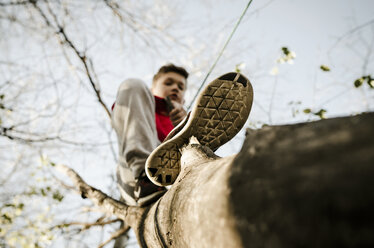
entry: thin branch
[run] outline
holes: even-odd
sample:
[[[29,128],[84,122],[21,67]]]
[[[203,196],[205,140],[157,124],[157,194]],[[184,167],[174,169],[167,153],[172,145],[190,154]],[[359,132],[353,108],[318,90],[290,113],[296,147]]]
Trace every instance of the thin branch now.
[[[106,105],[102,99],[100,89],[96,86],[99,84],[94,81],[93,76],[91,70],[93,71],[94,70],[89,68],[89,60],[84,52],[80,52],[66,33],[64,28],[58,21],[56,16],[50,8],[48,7],[50,13],[54,18],[55,23],[57,27],[54,27],[51,22],[40,7],[35,2],[33,5],[34,7],[40,14],[44,20],[47,26],[55,30],[55,33],[59,36],[57,36],[59,40],[62,44],[67,44],[68,47],[70,47],[82,63],[85,69],[86,74],[99,102],[102,106],[110,119],[111,117],[111,113]]]
[[[107,144],[109,144],[109,146],[113,159],[117,164],[118,161],[117,154],[114,147],[114,143],[111,138],[111,134],[113,130],[112,128],[107,129],[105,123],[104,123],[100,125],[104,129],[107,136],[108,140]]]
[[[364,55],[364,63],[362,67],[362,73],[363,75],[367,74],[367,68],[371,60],[370,60],[373,53],[374,41],[374,34],[372,37],[372,40],[370,44],[367,44],[367,52],[365,57]],[[363,42],[365,41],[364,38],[361,37],[361,39]]]
[[[26,138],[21,137],[13,134],[9,134],[9,131],[13,131],[11,129],[3,127],[1,127],[0,130],[0,136],[2,136],[7,138],[10,140],[16,140],[25,143],[33,143],[44,142],[58,139],[60,137],[48,137],[36,139]]]
[[[76,225],[84,226],[83,227],[81,231],[87,230],[92,227],[97,226],[104,226],[108,224],[111,224],[116,222],[123,221],[120,219],[116,219],[104,221],[102,221],[102,218],[99,218],[98,220],[92,223],[77,222],[73,222],[65,223],[53,226],[51,229],[60,228]]]
[[[113,233],[110,238],[98,246],[98,248],[102,248],[103,247],[109,243],[113,240],[128,232],[130,228],[130,227],[125,225],[125,226]]]
[[[153,28],[155,30],[161,30],[161,28],[147,23],[148,22],[142,23],[141,22],[144,18],[137,17],[132,13],[121,8],[118,3],[112,2],[114,1],[104,0],[105,5],[110,8],[114,15],[118,17],[119,21],[127,25],[134,33],[138,37],[143,41],[146,46],[151,47],[151,42],[147,40],[147,35],[143,35],[141,31],[141,29],[145,29],[148,31],[153,32]],[[121,10],[125,13],[127,18],[126,18],[121,14]],[[163,43],[163,39],[166,34],[163,34],[160,39]],[[147,24],[150,25],[152,30],[149,30],[146,26]],[[153,48],[157,50],[157,46]]]
[[[343,39],[352,34],[360,30],[365,27],[374,23],[374,19],[371,20],[356,27],[346,32],[345,34],[338,38],[338,39],[331,48],[330,50],[338,45],[338,43],[340,43]]]
[[[14,1],[2,3],[0,1],[0,6],[9,6],[22,5],[33,4],[38,0],[25,0],[23,1]]]
[[[344,90],[330,98],[320,104],[321,107],[319,108],[321,108],[327,104],[328,103],[335,100],[340,97],[344,95],[345,94],[349,93],[351,89],[344,89]]]
[[[2,186],[6,184],[12,177],[17,170],[18,170],[18,166],[20,162],[23,158],[23,157],[22,153],[20,156],[18,156],[16,161],[12,167],[13,167],[12,169],[4,178],[0,183],[0,186]]]
[[[124,18],[122,16],[119,11],[120,8],[118,4],[113,2],[114,1],[104,0],[104,3],[112,10],[113,14],[119,18],[121,22],[124,22]]]
[[[255,100],[253,101],[254,105],[258,106],[265,114],[269,115],[269,112],[260,104]]]
[[[271,97],[271,101],[269,107],[269,123],[272,124],[272,115],[274,100],[277,87],[278,81],[278,76],[276,76],[275,79],[273,86],[272,94]]]
[[[87,145],[95,147],[98,146],[104,146],[108,145],[108,143],[104,143],[98,144],[99,143],[92,144],[81,142],[77,142],[69,140],[64,139],[59,136],[49,136],[45,137],[29,138],[31,136],[39,136],[39,134],[23,132],[23,131],[13,129],[13,127],[0,127],[0,136],[2,136],[8,138],[9,140],[22,142],[23,143],[38,143],[50,141],[58,141],[67,144],[77,146],[85,146]],[[23,134],[30,136],[29,137],[25,137],[19,136]]]

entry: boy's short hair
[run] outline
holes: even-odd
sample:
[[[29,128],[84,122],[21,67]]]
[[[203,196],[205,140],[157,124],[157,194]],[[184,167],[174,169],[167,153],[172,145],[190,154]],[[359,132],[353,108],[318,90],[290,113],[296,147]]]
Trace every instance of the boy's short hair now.
[[[153,83],[163,74],[170,72],[174,72],[181,75],[187,79],[189,75],[189,73],[183,67],[177,66],[171,63],[170,63],[161,67],[158,71],[154,76],[153,79]]]

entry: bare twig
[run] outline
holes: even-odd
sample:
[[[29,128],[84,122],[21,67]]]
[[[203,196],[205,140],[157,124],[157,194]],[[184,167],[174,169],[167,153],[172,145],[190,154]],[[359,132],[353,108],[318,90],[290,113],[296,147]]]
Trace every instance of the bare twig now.
[[[113,233],[110,238],[98,246],[98,248],[102,248],[103,247],[109,243],[113,240],[119,237],[125,233],[129,231],[130,227],[125,225],[125,226]]]
[[[345,38],[350,35],[362,29],[363,28],[372,24],[374,24],[374,19],[371,20],[356,27],[348,31],[340,37],[337,40],[331,48],[330,50],[337,46],[338,44],[339,43]]]
[[[83,226],[82,231],[87,230],[92,227],[95,226],[103,226],[109,224],[115,223],[116,222],[123,221],[120,219],[116,219],[104,221],[100,218],[95,222],[91,223],[77,222],[72,222],[60,224],[52,227],[51,229],[57,228],[61,228],[70,226],[77,225]]]
[[[2,136],[8,138],[9,140],[18,141],[22,143],[38,143],[52,141],[58,141],[67,144],[77,146],[83,146],[87,145],[92,146],[105,146],[109,143],[92,144],[81,142],[77,142],[69,140],[64,139],[57,135],[53,136],[51,136],[41,137],[44,135],[36,133],[26,132],[19,130],[14,129],[13,126],[11,127],[0,127],[0,136]]]
[[[12,167],[13,167],[11,171],[4,177],[0,183],[0,186],[2,186],[9,181],[17,170],[20,162],[23,158],[23,155],[22,154],[18,156],[17,159]]]
[[[5,3],[0,2],[0,6],[7,6],[22,5],[31,4],[37,1],[38,0],[25,0],[23,1],[17,1],[3,2]]]
[[[6,137],[7,138],[11,140],[15,140],[19,141],[23,143],[34,143],[45,142],[59,139],[59,137],[47,137],[32,139],[34,138],[26,138],[16,135],[9,133],[9,131],[14,131],[10,129],[5,127],[0,127],[0,136]]]
[[[272,93],[271,97],[271,101],[269,106],[269,110],[268,114],[269,118],[269,123],[272,124],[272,115],[274,100],[277,87],[278,81],[278,76],[276,76],[274,81]]]
[[[119,11],[120,8],[118,4],[113,2],[114,1],[104,0],[104,3],[112,10],[113,14],[119,18],[121,22],[124,22],[124,18],[122,16]]]
[[[83,65],[85,69],[86,74],[91,85],[101,106],[103,107],[109,118],[111,118],[111,113],[109,109],[104,102],[101,96],[101,92],[98,86],[98,82],[95,82],[94,77],[93,68],[89,66],[89,59],[85,53],[78,50],[78,49],[73,42],[69,37],[66,32],[63,26],[59,23],[57,18],[49,6],[48,7],[49,12],[53,16],[56,27],[52,24],[51,20],[46,16],[42,9],[38,6],[36,2],[32,4],[39,13],[44,20],[47,26],[53,29],[57,36],[59,40],[62,44],[65,44],[72,49]]]

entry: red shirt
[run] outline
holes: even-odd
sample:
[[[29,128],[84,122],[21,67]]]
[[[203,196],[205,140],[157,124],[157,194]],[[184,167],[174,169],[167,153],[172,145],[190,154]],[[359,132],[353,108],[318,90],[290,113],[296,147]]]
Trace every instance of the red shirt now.
[[[158,137],[158,139],[162,142],[174,127],[168,115],[166,101],[162,98],[155,96],[156,110],[155,116],[156,126]]]
[[[167,108],[166,101],[162,98],[155,96],[154,95],[156,108],[155,113],[155,118],[156,126],[158,137],[158,139],[162,142],[174,127],[167,113]],[[115,101],[111,108],[113,112],[113,110],[115,105]]]

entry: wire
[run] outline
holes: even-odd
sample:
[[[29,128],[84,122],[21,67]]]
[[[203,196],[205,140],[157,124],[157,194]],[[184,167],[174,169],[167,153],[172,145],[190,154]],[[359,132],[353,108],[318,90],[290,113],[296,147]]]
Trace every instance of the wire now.
[[[219,53],[219,54],[215,61],[208,72],[202,83],[194,97],[187,109],[187,113],[189,111],[192,105],[196,99],[202,88],[206,82],[207,79],[210,75],[223,53],[234,34],[244,16],[253,0],[250,0],[247,5],[236,24],[233,29],[226,42],[223,47]]]

